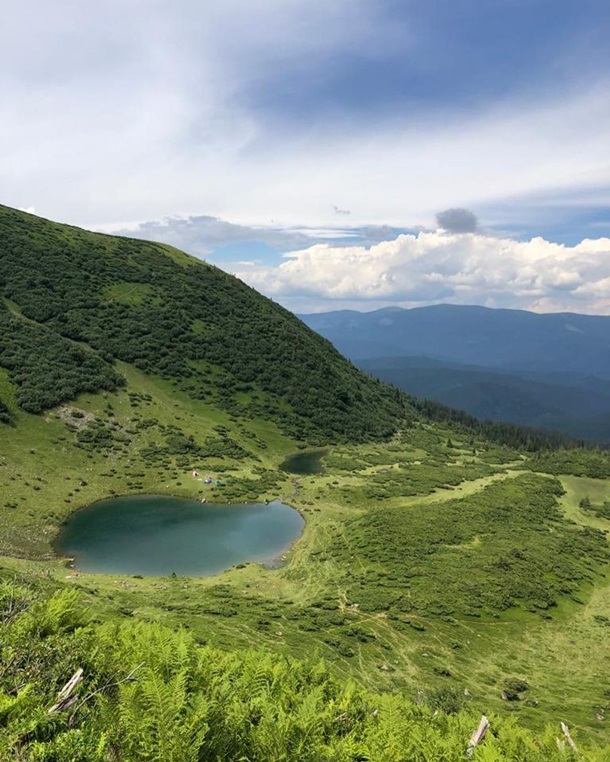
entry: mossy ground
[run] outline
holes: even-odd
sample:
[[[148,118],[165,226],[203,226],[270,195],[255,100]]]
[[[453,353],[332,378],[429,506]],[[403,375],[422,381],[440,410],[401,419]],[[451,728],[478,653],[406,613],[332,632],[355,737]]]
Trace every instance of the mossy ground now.
[[[76,401],[39,417],[17,412],[13,387],[0,375],[0,397],[10,405],[17,425],[0,427],[0,546],[3,572],[47,577],[82,590],[96,618],[133,617],[187,626],[198,640],[225,649],[255,646],[299,657],[322,655],[336,673],[349,675],[368,688],[423,696],[443,707],[458,701],[480,711],[515,714],[523,724],[538,727],[565,720],[584,742],[607,740],[610,704],[610,589],[599,535],[584,536],[595,554],[579,556],[583,527],[607,532],[610,522],[578,507],[584,495],[599,503],[610,500],[610,482],[560,474],[565,494],[557,495],[557,478],[523,471],[523,456],[436,426],[418,424],[385,444],[333,447],[325,457],[325,474],[299,477],[280,472],[278,465],[297,446],[270,421],[240,419],[187,396],[170,383],[119,365],[129,384],[123,391],[79,397]],[[253,564],[210,578],[130,578],[82,573],[71,579],[63,561],[52,558],[51,543],[60,524],[73,510],[111,494],[158,493],[231,502],[281,497],[302,512],[307,526],[279,569],[267,569]],[[555,591],[553,604],[519,599],[503,608],[490,601],[478,609],[467,593],[502,583],[501,569],[489,564],[507,550],[506,514],[494,514],[495,505],[523,507],[525,490],[536,493],[542,502],[536,510],[555,511],[537,538],[539,553],[519,561],[525,575],[540,562],[552,588],[561,574],[565,589]],[[378,564],[362,548],[380,541],[372,516],[387,533],[390,554]],[[501,698],[510,678],[523,679],[529,687],[513,702]],[[222,485],[209,488],[189,475],[192,468],[218,475]],[[567,567],[556,567],[550,560],[557,547],[545,538],[563,538]],[[522,510],[515,533],[538,526],[539,517]],[[436,531],[449,523],[464,536],[451,543]],[[470,514],[467,527],[461,509],[486,513],[480,532],[472,529],[480,514]],[[397,590],[405,587],[416,602],[409,611]],[[438,586],[440,572],[448,574],[446,587]],[[427,582],[426,567],[437,569]]]

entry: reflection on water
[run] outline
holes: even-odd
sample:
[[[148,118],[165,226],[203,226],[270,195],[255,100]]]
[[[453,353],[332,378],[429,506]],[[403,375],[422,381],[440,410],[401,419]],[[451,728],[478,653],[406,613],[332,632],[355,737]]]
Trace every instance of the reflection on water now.
[[[305,522],[296,510],[278,501],[269,504],[229,505],[204,504],[185,499],[152,495],[115,498],[96,503],[73,514],[63,527],[55,543],[56,552],[76,557],[76,568],[91,572],[152,575],[182,574],[203,576],[216,574],[236,564],[250,562],[270,562],[290,546],[300,535]]]
[[[301,452],[290,456],[283,461],[280,465],[280,469],[287,472],[300,475],[319,474],[324,472],[324,467],[321,461],[322,457],[326,454],[327,450],[314,450],[316,451]]]

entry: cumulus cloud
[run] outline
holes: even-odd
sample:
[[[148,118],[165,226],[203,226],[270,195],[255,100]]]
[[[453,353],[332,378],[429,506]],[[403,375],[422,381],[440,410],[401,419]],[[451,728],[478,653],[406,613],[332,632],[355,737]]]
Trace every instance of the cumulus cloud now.
[[[436,213],[436,219],[439,227],[451,233],[472,233],[476,231],[478,227],[478,221],[476,215],[470,210],[463,208],[452,208]]]
[[[400,235],[395,240],[381,242],[368,248],[363,246],[335,246],[320,244],[284,255],[284,260],[278,267],[258,266],[238,270],[235,275],[259,290],[290,305],[292,299],[326,300],[329,308],[338,302],[361,306],[397,303],[406,306],[444,302],[529,309],[537,311],[571,311],[593,313],[610,313],[610,238],[586,239],[574,246],[557,244],[538,237],[525,241],[491,237],[473,233],[422,232],[417,235]]]

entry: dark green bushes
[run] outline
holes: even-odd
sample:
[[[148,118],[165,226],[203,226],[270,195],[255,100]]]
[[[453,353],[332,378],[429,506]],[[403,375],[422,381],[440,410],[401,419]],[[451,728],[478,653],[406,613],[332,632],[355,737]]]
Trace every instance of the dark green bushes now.
[[[31,322],[18,321],[19,335],[0,354],[0,366],[9,368],[19,391],[19,404],[35,413],[88,389],[115,388],[119,377],[105,364],[116,358],[173,381],[195,398],[208,398],[240,415],[239,395],[260,393],[260,401],[249,403],[250,413],[273,418],[292,436],[313,441],[359,441],[390,436],[408,409],[405,396],[359,372],[330,345],[287,311],[220,270],[156,244],[88,233],[0,206],[0,294],[11,300]],[[88,344],[96,352],[86,352],[66,339]],[[5,312],[4,319],[15,332],[15,320]]]
[[[21,318],[13,316],[7,311],[0,310],[0,365],[8,370],[11,379],[17,388],[17,399],[20,407],[29,412],[37,413],[74,398],[81,392],[93,392],[103,390],[115,390],[124,384],[124,379],[95,353],[82,348],[44,327],[25,321]]]
[[[12,417],[9,409],[7,405],[0,400],[0,423],[6,424],[10,424],[12,421]]]
[[[560,450],[556,452],[541,452],[532,456],[525,466],[532,470],[552,474],[568,474],[593,478],[605,479],[610,478],[610,453],[606,451],[584,450]]]
[[[591,528],[577,528],[566,521],[556,502],[562,486],[554,480],[531,475],[519,477],[489,486],[471,497],[434,504],[387,508],[373,507],[367,513],[348,521],[345,536],[332,547],[332,554],[349,566],[353,557],[362,571],[354,571],[346,581],[350,602],[357,603],[364,611],[387,611],[398,617],[409,612],[430,616],[465,616],[496,615],[514,607],[534,612],[544,612],[555,607],[562,597],[575,595],[582,586],[593,581],[596,571],[610,556],[604,533]]]

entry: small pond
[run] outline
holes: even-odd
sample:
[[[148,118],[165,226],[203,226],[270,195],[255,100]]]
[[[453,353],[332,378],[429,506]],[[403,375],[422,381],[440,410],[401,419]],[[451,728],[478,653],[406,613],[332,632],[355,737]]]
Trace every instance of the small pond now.
[[[54,545],[56,552],[74,557],[77,569],[98,573],[156,575],[163,576],[173,574],[204,576],[217,574],[239,563],[272,561],[288,548],[301,534],[304,522],[299,512],[277,500],[268,504],[218,505],[171,497],[142,495],[108,499],[94,504],[74,513],[62,527]]]
[[[286,472],[301,475],[319,474],[324,472],[324,467],[321,461],[322,457],[327,453],[327,450],[316,450],[296,453],[286,458],[280,465],[280,469]]]

